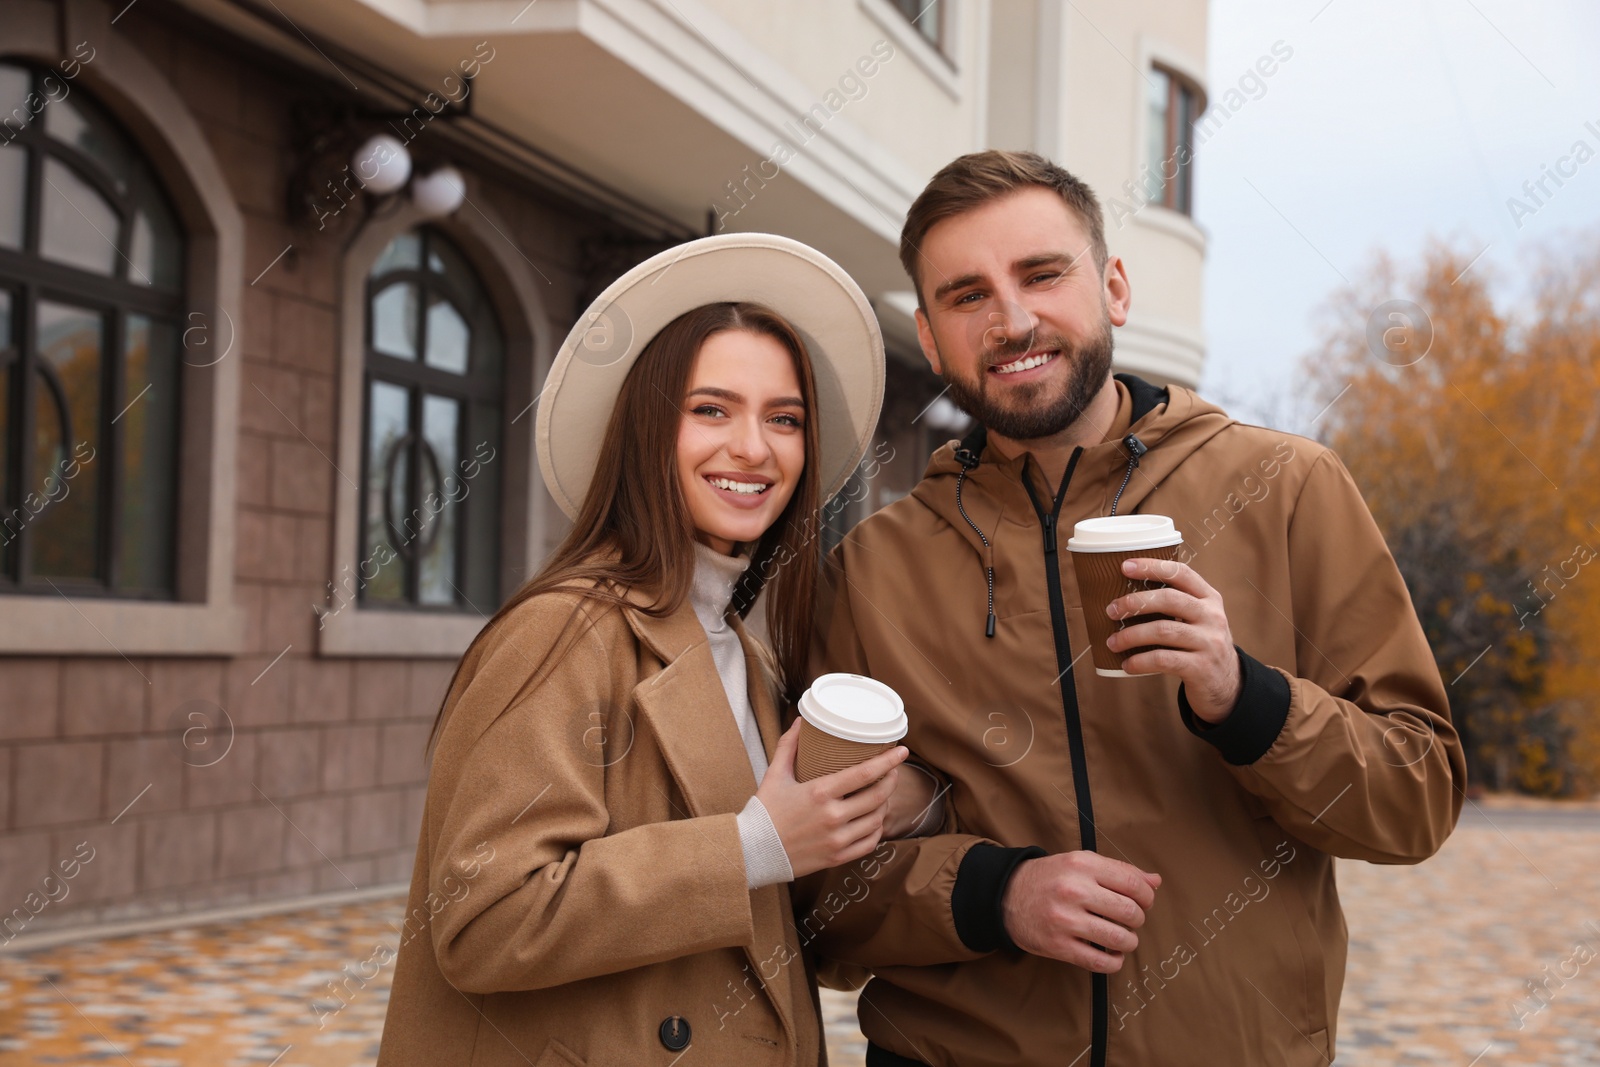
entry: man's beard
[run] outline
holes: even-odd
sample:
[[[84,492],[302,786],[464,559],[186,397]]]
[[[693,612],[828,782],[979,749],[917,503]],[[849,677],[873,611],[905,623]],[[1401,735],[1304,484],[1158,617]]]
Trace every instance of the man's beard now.
[[[993,432],[1016,441],[1050,437],[1073,425],[1104,385],[1112,365],[1113,341],[1110,320],[1105,318],[1098,335],[1082,346],[1074,346],[1061,335],[1035,335],[984,351],[976,382],[958,377],[947,364],[942,376],[953,403]],[[1036,350],[1055,350],[1068,365],[1068,375],[1064,385],[1042,382],[1009,387],[1010,399],[1005,403],[988,395],[992,378],[987,368],[1005,363]]]

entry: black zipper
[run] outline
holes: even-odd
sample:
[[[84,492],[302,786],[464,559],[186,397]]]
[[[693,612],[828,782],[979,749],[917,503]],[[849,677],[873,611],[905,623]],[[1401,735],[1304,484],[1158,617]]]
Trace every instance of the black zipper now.
[[[1061,582],[1058,541],[1059,514],[1074,470],[1083,450],[1079,447],[1074,449],[1049,513],[1039,502],[1025,470],[1021,481],[1042,524],[1045,569],[1064,716],[1068,738],[1082,849],[1097,852],[1092,803],[1082,728],[1072,668],[1073,663]],[[1106,974],[1092,973],[1092,998],[1090,1067],[1106,1067],[1109,1005],[1109,980]]]

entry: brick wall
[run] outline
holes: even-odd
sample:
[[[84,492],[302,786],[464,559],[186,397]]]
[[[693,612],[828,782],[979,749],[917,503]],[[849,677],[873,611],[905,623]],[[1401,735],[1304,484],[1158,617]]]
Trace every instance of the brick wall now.
[[[265,660],[0,659],[0,811],[7,831],[0,838],[0,901],[15,909],[84,841],[94,852],[58,903],[51,903],[26,925],[30,932],[76,922],[168,913],[218,904],[407,881],[425,793],[424,743],[453,665],[445,662],[330,662],[287,655],[252,685]],[[186,709],[226,708],[186,739],[171,724]]]
[[[92,847],[93,856],[25,926],[26,932],[409,881],[425,792],[424,744],[455,663],[441,660],[342,660],[317,657],[312,604],[325,601],[330,565],[336,420],[336,281],[342,237],[290,226],[284,211],[292,101],[327,91],[286,79],[205,34],[149,14],[118,25],[167,75],[192,108],[220,162],[248,225],[243,278],[249,281],[238,326],[243,369],[238,421],[236,599],[248,612],[247,654],[231,659],[0,656],[0,919],[46,897],[45,877]],[[510,238],[550,282],[545,305],[558,317],[573,306],[582,218],[492,182],[482,196],[510,226]],[[265,269],[292,242],[294,251]],[[569,324],[552,320],[555,337]]]

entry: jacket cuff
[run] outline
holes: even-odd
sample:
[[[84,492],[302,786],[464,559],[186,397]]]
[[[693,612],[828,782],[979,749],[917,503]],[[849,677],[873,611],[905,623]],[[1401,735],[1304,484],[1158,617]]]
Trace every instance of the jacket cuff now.
[[[903,837],[912,838],[928,835],[941,826],[944,821],[943,799],[937,799],[929,804],[918,821]]]
[[[736,818],[745,863],[747,887],[753,890],[768,885],[791,882],[795,876],[781,839],[763,803],[753,795]]]
[[[1194,714],[1181,684],[1178,691],[1178,706],[1183,723],[1192,733],[1214,746],[1229,764],[1239,766],[1252,764],[1266,754],[1276,741],[1287,719],[1291,701],[1291,689],[1281,673],[1259,662],[1235,646],[1241,669],[1241,688],[1233,710],[1220,724],[1207,725]]]
[[[1048,855],[1044,849],[1036,846],[1013,848],[981,843],[971,846],[960,863],[951,895],[951,907],[956,931],[963,944],[971,951],[986,953],[1002,948],[1018,949],[1005,928],[1002,905],[1004,892],[1016,867],[1023,861]]]

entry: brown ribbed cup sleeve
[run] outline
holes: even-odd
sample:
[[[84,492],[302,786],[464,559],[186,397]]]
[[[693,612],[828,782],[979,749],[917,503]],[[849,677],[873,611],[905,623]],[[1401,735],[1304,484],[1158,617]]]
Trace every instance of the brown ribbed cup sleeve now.
[[[899,742],[868,744],[837,738],[817,728],[803,718],[795,763],[796,781],[804,782],[849,768],[896,746]]]
[[[1072,552],[1086,625],[1091,639],[1091,654],[1095,668],[1106,670],[1121,670],[1125,657],[1149,650],[1152,646],[1131,649],[1119,654],[1106,648],[1106,641],[1112,633],[1129,626],[1170,617],[1162,614],[1146,614],[1118,620],[1110,619],[1105,612],[1106,606],[1116,599],[1134,592],[1164,587],[1164,583],[1131,579],[1121,573],[1122,562],[1133,558],[1177,559],[1180,545],[1115,552]]]

